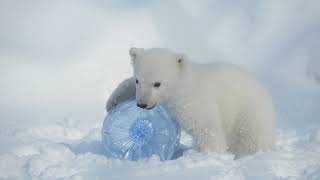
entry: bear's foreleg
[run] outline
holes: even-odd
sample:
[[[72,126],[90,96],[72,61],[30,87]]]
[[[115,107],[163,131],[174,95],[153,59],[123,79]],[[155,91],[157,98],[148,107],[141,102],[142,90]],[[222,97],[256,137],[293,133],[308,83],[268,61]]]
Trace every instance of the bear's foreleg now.
[[[220,116],[218,111],[213,108],[210,112],[204,113],[206,112],[201,112],[194,113],[194,118],[198,120],[194,122],[193,133],[195,140],[194,144],[196,149],[197,149],[201,152],[206,152],[204,153],[213,152],[222,153],[226,152],[227,148],[227,145],[224,131],[222,127]]]
[[[113,91],[108,100],[107,99],[106,108],[107,112],[111,111],[112,109],[120,103],[124,101],[133,97],[135,97],[136,89],[135,85],[135,81],[133,77],[126,79],[119,84],[117,88]]]

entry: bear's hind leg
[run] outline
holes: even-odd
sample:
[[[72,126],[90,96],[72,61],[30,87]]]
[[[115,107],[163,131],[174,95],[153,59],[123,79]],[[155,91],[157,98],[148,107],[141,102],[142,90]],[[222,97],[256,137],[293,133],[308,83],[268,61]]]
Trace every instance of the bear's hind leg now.
[[[239,114],[236,118],[236,123],[234,127],[233,133],[229,147],[228,151],[234,154],[236,159],[245,156],[252,154],[258,151],[266,151],[272,149],[274,145],[275,141],[275,129],[274,125],[275,119],[273,108],[266,104],[264,109],[261,103],[260,106],[251,107],[250,111],[245,111]]]

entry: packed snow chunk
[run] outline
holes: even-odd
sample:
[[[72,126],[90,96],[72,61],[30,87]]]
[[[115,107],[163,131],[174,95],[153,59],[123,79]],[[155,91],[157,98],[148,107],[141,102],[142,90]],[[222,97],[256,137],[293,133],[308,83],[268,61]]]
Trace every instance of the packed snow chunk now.
[[[23,167],[25,166],[25,162],[20,159],[19,158],[19,157],[12,154],[2,154],[4,155],[0,155],[0,179],[26,179],[27,177],[27,176],[24,171]]]
[[[102,130],[102,135],[103,143],[108,155],[115,158],[131,160],[147,159],[154,155],[158,155],[161,160],[169,160],[173,158],[175,152],[177,151],[180,139],[180,127],[173,115],[172,115],[162,106],[158,106],[151,110],[144,110],[136,106],[136,103],[133,99],[122,103],[110,112],[108,114],[105,119]]]

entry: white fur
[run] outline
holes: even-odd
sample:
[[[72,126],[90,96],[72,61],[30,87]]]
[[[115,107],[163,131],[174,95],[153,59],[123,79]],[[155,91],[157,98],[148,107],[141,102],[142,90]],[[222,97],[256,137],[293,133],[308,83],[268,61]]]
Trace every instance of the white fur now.
[[[138,103],[144,103],[148,105],[147,108],[151,108],[155,104],[164,104],[177,114],[184,129],[192,135],[195,140],[194,147],[201,152],[231,152],[238,158],[262,150],[268,150],[273,147],[275,140],[275,113],[271,98],[268,94],[263,86],[250,74],[233,65],[224,63],[196,64],[188,60],[185,55],[177,54],[165,49],[156,48],[150,49],[131,48],[130,52],[134,70],[134,77],[126,80],[113,92],[107,103],[107,111],[111,110],[115,105],[124,100],[135,95]],[[155,82],[160,82],[161,86],[158,88],[153,87]],[[135,83],[137,78],[138,84]]]

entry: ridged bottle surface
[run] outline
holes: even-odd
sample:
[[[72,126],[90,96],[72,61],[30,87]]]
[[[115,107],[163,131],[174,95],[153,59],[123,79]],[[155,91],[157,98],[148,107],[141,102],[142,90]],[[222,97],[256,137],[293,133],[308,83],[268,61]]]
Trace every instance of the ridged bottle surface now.
[[[104,121],[102,131],[102,140],[108,155],[115,158],[131,160],[136,161],[140,159],[146,159],[154,155],[158,155],[162,161],[172,159],[173,156],[179,145],[181,129],[176,120],[165,108],[159,105],[150,110],[145,110],[137,107],[135,100],[130,100],[122,103],[108,113]]]

